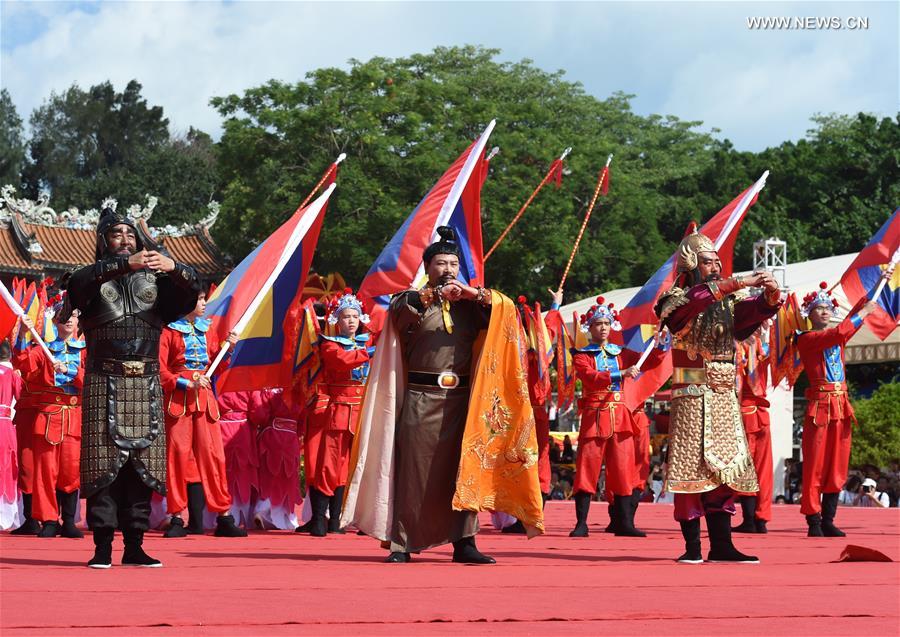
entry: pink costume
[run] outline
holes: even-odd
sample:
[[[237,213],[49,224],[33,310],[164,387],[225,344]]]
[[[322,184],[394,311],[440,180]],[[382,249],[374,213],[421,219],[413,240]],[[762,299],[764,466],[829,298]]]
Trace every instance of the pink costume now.
[[[19,398],[22,388],[22,377],[7,363],[0,363],[0,530],[15,528],[21,524],[18,506],[17,478],[18,474],[16,431],[12,419],[12,403]]]
[[[262,403],[262,392],[226,392],[217,398],[221,414],[219,421],[225,454],[228,489],[232,497],[232,504],[230,512],[235,517],[235,523],[249,528],[252,522],[253,504],[260,490],[258,471],[259,463],[255,431],[248,419],[249,411]]]
[[[299,421],[303,410],[296,407],[289,407],[283,399],[281,388],[263,390],[259,392],[259,401],[254,400],[248,413],[250,422],[258,428],[257,434],[259,499],[256,505],[254,515],[264,528],[293,529],[299,525],[295,512],[296,505],[302,502],[299,483],[300,435]]]

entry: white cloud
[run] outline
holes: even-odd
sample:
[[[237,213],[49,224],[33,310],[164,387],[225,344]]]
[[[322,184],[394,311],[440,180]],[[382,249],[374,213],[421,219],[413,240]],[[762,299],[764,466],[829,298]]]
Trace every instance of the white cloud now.
[[[531,58],[545,70],[566,69],[568,79],[582,81],[588,91],[602,98],[616,89],[636,93],[635,111],[673,114],[685,119],[704,119],[706,127],[718,127],[741,148],[755,149],[802,136],[814,112],[869,110],[891,114],[897,103],[896,5],[854,5],[853,14],[870,12],[875,23],[868,33],[750,33],[743,18],[762,12],[831,15],[839,5],[804,3],[797,5],[726,3],[444,3],[110,2],[83,8],[54,3],[2,3],[5,22],[28,24],[27,11],[36,11],[47,28],[25,44],[3,45],[0,74],[24,118],[54,90],[60,92],[77,81],[83,88],[109,79],[121,90],[129,79],[139,79],[149,103],[162,105],[175,131],[195,126],[217,135],[221,119],[207,103],[212,96],[242,91],[273,78],[297,82],[309,71],[322,66],[345,66],[348,58],[393,57],[428,51],[436,46],[472,43],[502,49],[504,60]]]

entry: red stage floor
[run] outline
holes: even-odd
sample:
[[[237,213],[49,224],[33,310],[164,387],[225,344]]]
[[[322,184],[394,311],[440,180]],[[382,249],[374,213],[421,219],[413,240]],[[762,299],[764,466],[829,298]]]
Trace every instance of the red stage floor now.
[[[805,538],[805,524],[796,507],[777,507],[769,536],[739,536],[738,547],[762,557],[762,565],[677,565],[672,560],[683,548],[669,505],[643,505],[637,522],[651,534],[646,539],[618,538],[602,533],[606,505],[594,505],[591,512],[591,538],[568,539],[574,513],[570,502],[553,502],[547,506],[548,534],[530,541],[485,529],[479,537],[479,547],[499,559],[498,565],[477,567],[452,564],[448,548],[429,551],[407,565],[382,564],[385,553],[371,540],[351,534],[317,539],[285,532],[253,533],[246,539],[189,538],[169,540],[149,534],[145,547],[166,565],[161,569],[128,569],[118,566],[122,548],[117,535],[113,569],[101,572],[83,567],[92,552],[91,540],[43,539],[0,536],[0,631],[4,637],[23,635],[470,635],[816,635],[900,635],[900,563],[833,563],[848,543],[876,548],[900,561],[900,510],[840,509],[839,520],[848,538]]]

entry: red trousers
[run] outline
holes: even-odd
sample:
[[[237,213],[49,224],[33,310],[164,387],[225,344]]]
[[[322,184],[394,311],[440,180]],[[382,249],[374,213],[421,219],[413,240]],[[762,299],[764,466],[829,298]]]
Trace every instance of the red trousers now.
[[[32,442],[34,427],[34,423],[37,413],[35,409],[17,409],[13,421],[15,425],[17,444],[18,476],[18,488],[24,494],[31,494],[33,490],[33,459]]]
[[[551,473],[551,465],[549,455],[550,420],[546,405],[533,405],[537,443],[538,447],[538,469],[541,492],[548,495],[550,491]]]
[[[32,516],[35,520],[45,522],[56,522],[60,518],[56,493],[57,489],[66,493],[74,493],[80,486],[80,464],[82,413],[80,407],[60,409],[57,413],[38,412],[35,418],[31,445],[33,468],[33,493]]]
[[[336,429],[329,427],[328,420],[313,413],[307,422],[307,432],[304,441],[305,470],[307,486],[314,488],[328,496],[332,496],[337,488],[346,485],[349,477],[349,464],[353,435],[349,429]]]
[[[772,452],[771,433],[769,427],[761,427],[757,431],[747,434],[748,445],[758,477],[759,489],[756,513],[756,519],[767,521],[771,521],[771,507],[773,496],[773,474],[774,470]]]
[[[228,490],[224,451],[221,433],[218,422],[211,422],[205,412],[196,412],[177,417],[165,414],[167,456],[167,512],[174,515],[180,513],[187,507],[187,484],[199,480],[202,484],[208,510],[217,514],[225,514],[231,508],[231,498]]]
[[[639,435],[634,438],[635,460],[635,482],[634,487],[639,488],[643,490],[646,486],[649,475],[650,453],[650,439],[649,422],[645,425],[640,427],[639,431]]]
[[[592,494],[596,493],[597,483],[604,460],[606,465],[606,488],[616,496],[630,496],[633,488],[635,459],[634,439],[630,431],[626,432],[616,432],[609,438],[591,438],[584,440],[579,438],[574,489],[574,493],[583,492]]]
[[[821,494],[826,493],[839,493],[847,479],[852,433],[852,425],[850,417],[829,421],[826,425],[818,426],[813,423],[813,417],[807,416],[804,423],[801,446],[803,456],[801,512],[804,515],[813,515],[821,512]]]

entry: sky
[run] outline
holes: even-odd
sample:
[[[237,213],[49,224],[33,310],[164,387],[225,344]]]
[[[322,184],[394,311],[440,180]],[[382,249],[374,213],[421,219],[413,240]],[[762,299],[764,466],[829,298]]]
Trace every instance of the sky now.
[[[211,97],[243,92],[272,78],[297,83],[311,70],[326,66],[347,67],[350,58],[397,57],[430,51],[437,46],[474,44],[501,49],[500,61],[529,59],[546,71],[564,70],[568,80],[581,82],[587,92],[601,99],[616,91],[634,94],[633,109],[643,115],[654,113],[703,122],[702,130],[718,129],[717,137],[729,139],[740,150],[756,151],[805,136],[813,114],[868,112],[893,118],[900,109],[900,6],[898,2],[345,2],[28,2],[0,0],[0,86],[8,90],[23,120],[53,92],[62,92],[75,82],[83,88],[108,80],[120,91],[131,78],[140,81],[149,104],[162,105],[174,134],[193,126],[219,137],[222,119],[208,104]],[[839,19],[841,28],[751,29],[747,20],[751,17],[822,18]],[[867,18],[869,28],[850,28],[849,18]],[[502,127],[503,113],[495,114]]]

